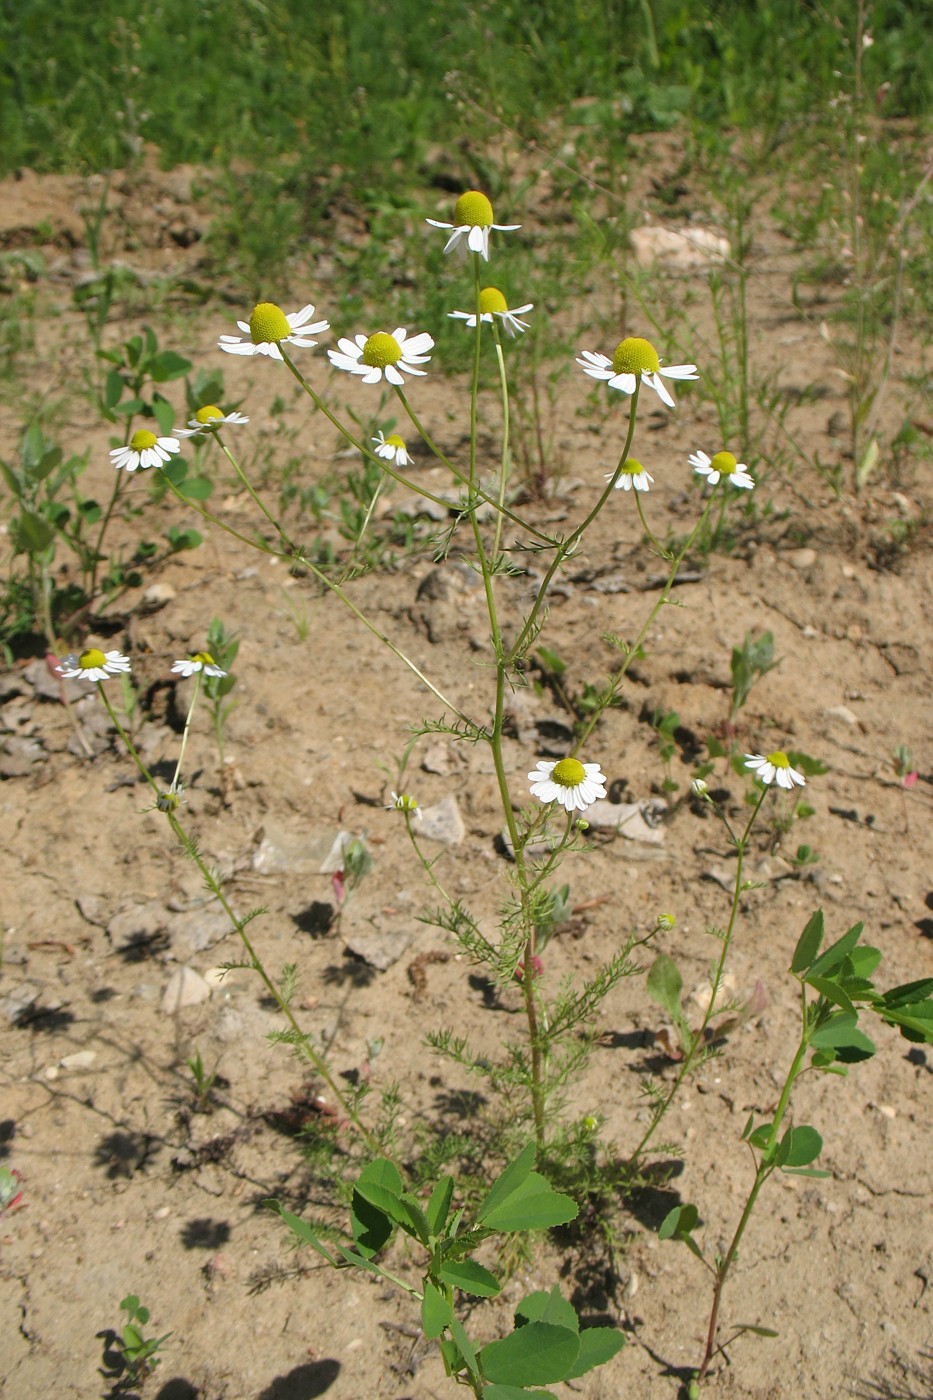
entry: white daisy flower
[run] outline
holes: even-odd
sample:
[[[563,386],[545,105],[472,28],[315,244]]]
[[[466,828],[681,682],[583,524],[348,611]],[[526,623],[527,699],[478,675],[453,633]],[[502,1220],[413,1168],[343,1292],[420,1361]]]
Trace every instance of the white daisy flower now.
[[[693,380],[699,378],[696,365],[662,366],[654,348],[645,338],[629,337],[620,342],[611,360],[604,355],[586,351],[576,360],[585,373],[596,379],[608,381],[609,386],[630,395],[634,394],[638,381],[653,389],[668,407],[674,407],[674,401],[660,376],[677,380]]]
[[[391,792],[392,802],[388,810],[396,810],[406,812],[417,820],[422,820],[422,810],[414,797],[405,793],[399,794]]]
[[[372,441],[376,444],[375,451],[377,456],[392,462],[395,466],[404,467],[411,465],[412,459],[407,450],[405,442],[399,434],[392,434],[386,437],[380,429]]]
[[[282,356],[279,345],[283,343],[303,348],[313,347],[317,342],[309,337],[329,329],[329,324],[325,319],[308,325],[315,309],[312,304],[307,304],[299,311],[286,314],[275,303],[263,302],[255,306],[248,322],[237,321],[243,336],[222,335],[218,343],[222,350],[239,355],[266,355],[281,362]]]
[[[796,785],[803,787],[806,781],[804,775],[792,767],[787,754],[782,751],[775,751],[767,755],[745,755],[745,767],[754,771],[757,778],[767,786],[776,782],[779,787],[790,790]]]
[[[628,458],[623,464],[614,488],[628,491],[632,489],[647,493],[654,479],[636,459]],[[611,472],[606,474],[606,479],[611,480],[615,473]]]
[[[490,230],[505,231],[516,231],[521,225],[500,225],[493,222],[493,208],[487,196],[479,191],[471,190],[461,195],[456,202],[453,224],[427,219],[429,225],[444,230],[453,230],[444,248],[445,253],[455,249],[465,238],[465,248],[489,261],[489,240]]]
[[[175,661],[171,668],[171,672],[186,678],[203,671],[207,677],[225,677],[228,673],[217,665],[209,652],[204,651],[193,654],[186,658]]]
[[[745,489],[752,489],[755,483],[744,464],[738,464],[734,455],[727,451],[720,451],[712,459],[704,452],[699,450],[689,456],[689,463],[694,466],[695,472],[705,477],[710,486],[716,486],[723,477],[734,486]]]
[[[329,350],[328,354],[335,367],[363,377],[363,383],[372,384],[380,382],[383,377],[392,385],[401,386],[404,382],[402,371],[409,375],[422,376],[427,372],[416,367],[429,361],[434,340],[428,333],[421,333],[409,339],[406,327],[397,327],[392,334],[378,332],[368,337],[359,334],[352,341],[344,337],[338,341],[339,351]]]
[[[198,410],[194,417],[188,421],[188,427],[176,430],[177,436],[181,438],[188,438],[213,432],[227,425],[240,425],[248,423],[249,418],[237,412],[225,414],[215,405],[206,405]]]
[[[546,804],[558,800],[570,814],[575,810],[583,810],[598,799],[606,797],[605,779],[598,764],[584,764],[573,758],[566,758],[557,762],[537,761],[535,771],[528,773],[532,794]]]
[[[510,310],[503,294],[497,287],[487,287],[480,291],[480,321],[491,324],[494,317],[498,317],[507,333],[513,337],[517,333],[523,333],[527,327],[527,323],[518,318],[533,309],[533,304],[529,304]],[[447,314],[451,318],[464,320],[469,328],[475,329],[477,320],[475,312],[455,311]]]
[[[79,678],[93,682],[102,681],[113,675],[130,672],[130,659],[114,649],[105,653],[97,648],[89,648],[79,654],[69,654],[55,667],[64,679],[72,679]]]
[[[132,472],[139,468],[146,469],[157,466],[161,466],[181,450],[180,443],[176,437],[158,437],[149,430],[139,429],[133,435],[127,445],[110,451],[110,458],[115,468]]]

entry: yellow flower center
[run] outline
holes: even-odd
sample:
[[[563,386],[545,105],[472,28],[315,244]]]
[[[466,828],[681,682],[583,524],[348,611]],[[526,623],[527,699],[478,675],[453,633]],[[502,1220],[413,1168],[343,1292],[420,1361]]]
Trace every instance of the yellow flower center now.
[[[291,328],[283,311],[274,303],[259,303],[254,308],[249,321],[250,337],[253,344],[277,343],[287,338],[291,333]]]
[[[577,788],[585,779],[585,769],[579,761],[573,758],[567,758],[558,762],[553,769],[551,775],[552,780],[560,786],[568,788]]]
[[[492,225],[494,216],[492,206],[487,196],[479,191],[471,190],[461,195],[456,202],[454,214],[454,226],[488,227]]]
[[[207,405],[198,410],[195,416],[197,422],[203,426],[208,424],[215,420],[221,419],[225,416],[220,409],[214,405]]]
[[[397,810],[408,811],[413,811],[417,809],[417,803],[415,798],[411,794],[402,793],[397,796],[395,805]]]
[[[398,450],[398,449],[405,450],[406,446],[405,442],[401,436],[397,434],[390,434],[385,440],[386,444]]]
[[[782,751],[775,751],[767,755],[767,761],[777,769],[789,769],[791,765],[788,757],[786,753]]]
[[[209,652],[204,651],[191,655],[191,662],[199,663],[203,666],[208,665],[216,665],[213,657]]]
[[[645,468],[637,459],[631,458],[627,458],[622,467],[622,473],[634,476],[644,472]]]
[[[488,287],[481,290],[480,297],[480,309],[483,314],[507,312],[508,308],[506,300],[500,290],[494,287]]]
[[[141,452],[146,449],[154,447],[157,442],[157,437],[150,430],[140,429],[133,434],[129,445],[132,451],[137,452]]]
[[[612,367],[615,374],[627,373],[639,376],[643,373],[657,373],[660,367],[659,358],[653,346],[645,339],[638,337],[629,337],[620,342],[615,351],[612,362]]]
[[[89,670],[96,668],[104,667],[106,663],[106,657],[104,653],[96,648],[89,648],[80,655],[79,660],[79,666],[83,669]]]
[[[720,451],[712,458],[711,465],[711,470],[721,473],[723,475],[731,475],[735,471],[737,464],[737,460],[733,454],[727,451]]]
[[[389,365],[395,365],[402,357],[402,349],[395,337],[387,333],[381,332],[368,337],[362,352],[362,363],[368,366],[384,369]]]

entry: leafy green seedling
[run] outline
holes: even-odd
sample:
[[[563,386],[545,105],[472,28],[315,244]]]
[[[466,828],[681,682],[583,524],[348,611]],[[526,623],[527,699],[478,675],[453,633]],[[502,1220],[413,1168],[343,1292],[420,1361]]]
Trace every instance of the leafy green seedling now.
[[[733,724],[737,715],[746,703],[755,683],[780,663],[774,657],[774,635],[769,631],[753,640],[750,633],[746,633],[742,646],[733,646],[731,659],[732,693],[728,718],[729,725]]]
[[[163,1344],[172,1334],[168,1333],[158,1338],[145,1338],[143,1330],[150,1318],[149,1310],[141,1304],[137,1295],[127,1295],[118,1306],[127,1314],[127,1320],[121,1331],[121,1338],[118,1349],[125,1368],[126,1378],[131,1384],[139,1383],[155,1370],[161,1361],[157,1354]]]
[[[485,1241],[499,1234],[544,1229],[574,1220],[579,1210],[570,1197],[553,1189],[534,1168],[535,1146],[529,1143],[493,1184],[468,1224],[464,1207],[455,1207],[456,1188],[452,1176],[441,1176],[426,1199],[419,1199],[406,1190],[396,1164],[383,1158],[370,1162],[358,1179],[353,1193],[348,1242],[326,1245],[309,1225],[274,1201],[268,1203],[287,1224],[298,1242],[308,1244],[335,1267],[356,1267],[402,1288],[420,1303],[422,1327],[427,1338],[438,1339],[447,1375],[471,1389],[477,1400],[518,1400],[522,1397],[553,1400],[552,1393],[533,1388],[573,1380],[611,1359],[624,1346],[624,1335],[613,1327],[581,1327],[575,1308],[561,1296],[559,1286],[527,1295],[516,1307],[513,1331],[506,1337],[477,1348],[456,1313],[458,1293],[478,1298],[498,1296],[501,1285],[491,1270],[471,1257]],[[376,1260],[399,1230],[424,1251],[420,1287],[385,1270]]]

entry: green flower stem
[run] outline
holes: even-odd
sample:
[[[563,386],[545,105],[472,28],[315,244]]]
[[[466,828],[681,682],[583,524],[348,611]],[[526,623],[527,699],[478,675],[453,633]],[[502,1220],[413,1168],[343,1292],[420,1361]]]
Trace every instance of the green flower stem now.
[[[283,527],[273,516],[261,498],[254,489],[243,471],[221,438],[219,432],[215,431],[214,435],[218,445],[255,504],[273,527],[283,544],[289,552],[293,549],[293,545]]]
[[[700,1026],[694,1037],[672,1086],[664,1100],[653,1113],[648,1128],[627,1161],[630,1167],[636,1166],[691,1069],[704,1040],[706,1030],[715,1012],[717,994],[720,988],[735,927],[743,885],[742,881],[744,858],[751,832],[768,791],[764,786],[741,837],[734,839],[737,852],[737,866],[728,925],[722,940],[722,948],[712,980],[712,994]]]
[[[337,1084],[322,1056],[316,1051],[308,1036],[301,1029],[288,1003],[267,973],[246,931],[245,922],[237,916],[227,899],[220,881],[201,856],[196,843],[179,822],[174,810],[161,807],[177,840],[198,868],[206,886],[217,899],[244,947],[253,970],[258,973],[267,991],[273,998],[288,1022],[294,1037],[294,1043],[311,1063],[365,1143],[368,1150],[375,1154],[384,1155],[384,1148],[362,1122],[355,1108],[347,1099]],[[157,784],[119,720],[110,702],[102,683],[98,681],[97,686],[109,716],[131,758],[158,800],[162,795]]]
[[[473,253],[471,259],[473,266],[475,302],[475,327],[472,377],[470,397],[470,443],[469,484],[471,496],[475,488],[476,470],[478,397],[482,327],[481,316],[481,303],[480,254]]]
[[[573,751],[574,756],[580,751],[598,722],[603,712],[618,690],[661,608],[667,603],[681,566],[698,533],[707,518],[714,497],[710,497],[690,534],[678,554],[672,558],[671,554],[657,546],[663,558],[672,559],[670,571],[660,594],[627,652],[624,661],[617,671],[612,674],[605,696],[605,702],[599,705],[580,732]],[[642,505],[638,500],[639,513]]]
[[[544,602],[554,576],[565,558],[575,550],[592,522],[600,512],[614,487],[622,467],[629,456],[635,429],[638,399],[641,383],[639,378],[630,403],[628,430],[624,446],[616,468],[592,509],[566,540],[558,544],[554,559],[548,569],[538,591],[528,616],[505,660],[507,665],[511,665],[520,654],[526,641],[533,631],[538,614]]]
[[[291,360],[284,348],[280,345],[284,361],[297,381],[318,408],[347,442],[373,462],[387,475],[404,487],[447,510],[451,507],[450,501],[435,495],[393,468],[385,458],[381,458],[352,434],[331,411]],[[433,442],[419,423],[400,389],[394,386],[409,416],[429,448],[462,485],[469,486],[469,480],[449,460]],[[476,493],[481,500],[495,507],[496,501],[477,488]],[[530,529],[519,517],[506,510],[504,514],[526,529]],[[548,538],[532,530],[543,539]]]
[[[492,557],[494,561],[498,558],[500,550],[504,502],[510,467],[510,403],[503,348],[498,325],[494,316],[493,325],[501,388],[503,423],[499,492]]]
[[[197,511],[203,518],[250,547],[261,552],[307,569],[324,587],[336,595],[356,618],[404,664],[435,696],[447,708],[463,722],[474,729],[472,721],[428,679],[412,660],[383,633],[352,601],[340,586],[323,572],[296,547],[289,544],[288,550],[275,549],[262,541],[252,540],[208,511],[202,504],[186,497],[170,479],[166,478],[169,487],[180,501]]]
[[[789,1102],[794,1083],[801,1073],[810,1038],[805,989],[802,984],[801,990],[802,1030],[800,1041],[784,1084],[768,1137],[768,1142],[756,1167],[755,1178],[727,1252],[714,1270],[716,1280],[704,1356],[696,1379],[701,1383],[705,1377],[714,1352],[722,1294],[729,1271],[737,1255],[739,1246],[763,1185],[776,1169],[771,1157],[778,1141],[781,1127]]]
[[[195,683],[194,690],[187,714],[174,775],[170,789],[173,794],[179,792],[179,780],[194,710],[199,696],[203,671],[199,670],[195,675]]]
[[[112,515],[125,482],[125,472],[119,469],[116,473],[116,478],[112,494],[102,519],[96,542],[93,547],[90,570],[90,577],[85,591],[89,597],[93,597],[96,587],[98,565],[102,557],[101,552],[102,543]]]
[[[499,512],[500,506],[496,499],[474,484],[471,488],[469,480],[450,460],[434,441],[414,411],[400,386],[395,386],[395,392],[413,425],[429,449],[450,472],[459,483],[471,491],[476,500],[492,506]],[[533,526],[526,520],[503,505],[501,511],[502,516],[547,546],[553,546],[556,542],[551,536]],[[450,508],[450,501],[444,501],[445,507]]]

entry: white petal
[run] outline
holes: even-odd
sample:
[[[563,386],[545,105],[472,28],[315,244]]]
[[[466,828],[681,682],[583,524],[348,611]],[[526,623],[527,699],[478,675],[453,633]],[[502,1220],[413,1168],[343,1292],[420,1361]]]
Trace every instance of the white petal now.
[[[675,402],[658,374],[651,374],[642,372],[642,382],[648,385],[656,391],[660,399],[669,407],[675,407]]]
[[[428,353],[434,348],[434,339],[427,333],[420,333],[408,341],[404,348],[404,355],[406,359],[417,357],[428,357]]]
[[[426,221],[430,226],[444,230],[450,230],[456,228],[452,224],[443,222],[428,218]]]
[[[353,371],[363,376],[363,383],[368,384],[374,384],[380,382],[383,372],[381,368],[377,366],[370,367],[366,366],[356,366]]]
[[[468,246],[471,251],[482,256],[489,256],[485,252],[486,242],[488,239],[488,233],[486,229],[477,225],[469,228],[467,240]]]
[[[701,449],[690,455],[688,459],[689,463],[695,467],[698,471],[703,471],[707,469],[711,466],[711,458]]]
[[[610,374],[599,376],[608,379],[609,387],[617,389],[629,395],[635,394],[636,380],[635,374],[624,372],[617,374]]]
[[[699,378],[696,365],[688,364],[690,365],[662,366],[658,372],[666,377],[678,380],[694,380]]]
[[[386,380],[393,385],[400,386],[404,384],[404,379],[395,365],[389,365],[385,367],[384,373]],[[405,365],[405,367],[408,373],[423,373]]]
[[[297,312],[286,314],[286,319],[290,327],[293,331],[305,324],[310,319],[314,312],[314,304],[307,304]]]

